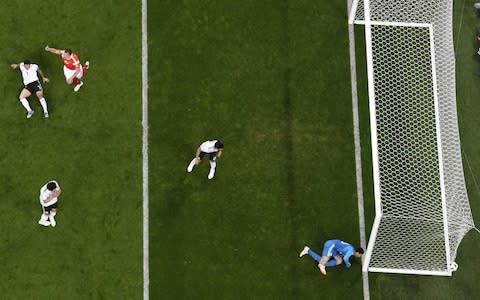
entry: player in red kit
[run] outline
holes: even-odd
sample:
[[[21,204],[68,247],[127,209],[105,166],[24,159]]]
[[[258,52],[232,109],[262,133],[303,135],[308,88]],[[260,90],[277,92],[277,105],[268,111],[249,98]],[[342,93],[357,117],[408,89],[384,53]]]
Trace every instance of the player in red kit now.
[[[64,65],[64,73],[66,80],[67,84],[74,86],[74,91],[77,92],[83,85],[82,77],[84,76],[89,68],[89,62],[87,61],[84,66],[82,66],[78,57],[71,49],[60,50],[58,49],[52,48],[47,45],[44,50],[55,54],[60,55]]]

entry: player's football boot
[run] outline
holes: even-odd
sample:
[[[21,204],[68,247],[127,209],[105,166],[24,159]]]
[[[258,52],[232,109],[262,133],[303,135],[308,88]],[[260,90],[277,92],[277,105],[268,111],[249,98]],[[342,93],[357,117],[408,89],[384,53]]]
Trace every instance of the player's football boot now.
[[[90,64],[88,60],[83,67],[83,73],[84,77],[85,75],[89,69]]]
[[[210,168],[209,174],[208,175],[208,179],[212,179],[214,177],[215,173],[215,168]]]
[[[50,215],[49,218],[50,223],[52,227],[55,227],[56,226],[56,222],[54,217]]]
[[[42,219],[38,221],[39,224],[43,226],[50,226],[51,224],[50,222]]]
[[[319,262],[318,266],[320,270],[323,275],[327,275],[326,269],[324,265],[320,263]]]
[[[33,116],[34,112],[33,110],[29,111],[27,113],[27,118],[31,118]]]
[[[190,172],[188,173],[192,172],[193,169],[195,165],[195,160],[197,159],[193,159],[190,163],[187,168],[187,172]]]
[[[306,246],[304,248],[299,255],[299,257],[303,257],[304,255],[308,254],[309,248],[310,247]]]
[[[44,112],[44,116],[45,118],[49,118],[49,113],[48,112]]]
[[[82,81],[74,87],[74,91],[77,92],[78,92],[83,85],[83,81]]]

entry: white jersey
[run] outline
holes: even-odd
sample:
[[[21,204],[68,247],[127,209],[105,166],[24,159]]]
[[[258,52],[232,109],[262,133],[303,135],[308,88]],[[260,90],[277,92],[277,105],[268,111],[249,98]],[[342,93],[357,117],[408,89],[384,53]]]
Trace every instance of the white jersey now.
[[[214,140],[210,141],[207,141],[203,142],[200,146],[200,150],[203,152],[207,153],[211,153],[218,152],[218,150],[219,149],[215,148],[215,143],[219,140]]]
[[[45,207],[48,206],[52,205],[56,203],[57,203],[58,199],[57,197],[53,198],[52,200],[47,203],[42,202],[48,198],[48,197],[52,195],[54,191],[51,191],[47,189],[47,182],[40,190],[40,197],[39,195],[40,204]],[[52,180],[48,182],[54,182],[57,186],[58,187],[54,190],[59,190],[60,188],[58,182]]]
[[[24,65],[24,63],[20,63],[19,67],[22,74],[24,85],[27,86],[28,84],[39,80],[37,73],[38,69],[39,69],[38,65],[34,64],[30,64],[30,65],[29,69],[26,69]]]

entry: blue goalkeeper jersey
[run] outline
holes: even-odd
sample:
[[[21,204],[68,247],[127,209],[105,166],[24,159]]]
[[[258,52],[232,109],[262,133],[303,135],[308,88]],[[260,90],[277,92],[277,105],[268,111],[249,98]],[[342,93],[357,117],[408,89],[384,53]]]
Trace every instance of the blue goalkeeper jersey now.
[[[350,257],[355,253],[355,248],[350,244],[346,242],[339,240],[333,240],[335,245],[335,248],[343,258],[343,260],[345,264],[348,268],[351,265],[349,261]]]

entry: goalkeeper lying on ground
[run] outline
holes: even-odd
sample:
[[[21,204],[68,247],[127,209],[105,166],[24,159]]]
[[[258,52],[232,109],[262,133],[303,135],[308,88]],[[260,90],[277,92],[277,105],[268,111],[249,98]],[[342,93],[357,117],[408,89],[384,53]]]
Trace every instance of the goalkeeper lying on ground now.
[[[350,244],[340,240],[327,240],[324,245],[321,257],[307,246],[304,247],[299,256],[302,257],[307,254],[311,256],[314,260],[318,262],[318,267],[323,275],[327,275],[325,267],[336,266],[342,264],[343,261],[348,269],[352,266],[349,260],[352,255],[356,257],[360,257],[365,251],[361,248],[356,249]]]

